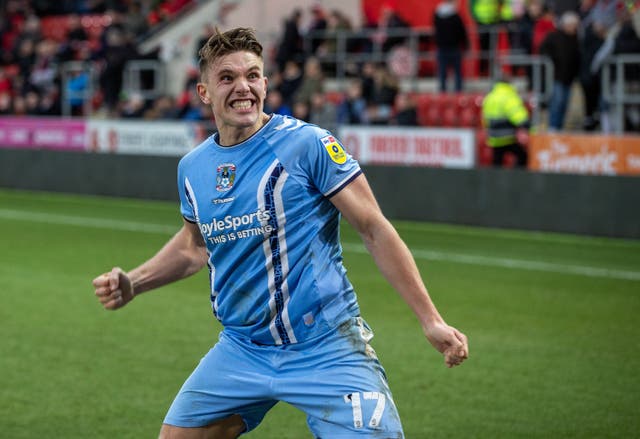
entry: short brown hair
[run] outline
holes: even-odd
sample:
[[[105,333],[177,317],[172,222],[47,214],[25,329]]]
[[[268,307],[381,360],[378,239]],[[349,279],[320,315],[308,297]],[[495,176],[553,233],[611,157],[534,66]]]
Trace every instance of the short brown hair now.
[[[199,66],[200,74],[204,75],[207,69],[216,59],[234,52],[245,51],[253,53],[257,56],[262,59],[262,54],[263,48],[256,38],[254,29],[240,27],[229,30],[225,32],[220,32],[216,26],[215,32],[198,52],[199,58]]]

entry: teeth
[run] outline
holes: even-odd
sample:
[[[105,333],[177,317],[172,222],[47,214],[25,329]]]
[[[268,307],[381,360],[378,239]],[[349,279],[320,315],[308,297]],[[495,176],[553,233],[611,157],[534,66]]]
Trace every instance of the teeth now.
[[[239,109],[246,109],[250,108],[252,104],[250,100],[245,100],[247,101],[237,101],[233,103],[233,107]]]

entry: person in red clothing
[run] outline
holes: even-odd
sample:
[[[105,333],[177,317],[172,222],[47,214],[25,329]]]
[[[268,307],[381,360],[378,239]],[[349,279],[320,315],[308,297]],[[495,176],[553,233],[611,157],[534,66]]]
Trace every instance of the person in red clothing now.
[[[556,24],[555,26],[556,19],[554,11],[545,3],[540,0],[533,0],[529,5],[529,14],[534,20],[532,43],[532,53],[535,54],[539,53],[540,46],[547,35],[556,29]]]

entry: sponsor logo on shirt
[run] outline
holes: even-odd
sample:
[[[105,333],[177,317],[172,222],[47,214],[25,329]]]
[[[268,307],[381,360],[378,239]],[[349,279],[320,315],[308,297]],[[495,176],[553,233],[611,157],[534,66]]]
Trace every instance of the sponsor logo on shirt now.
[[[269,211],[259,209],[254,212],[236,216],[232,215],[228,215],[221,219],[214,217],[211,222],[199,224],[200,230],[204,238],[212,244],[218,244],[256,236],[268,236],[275,228],[269,223],[271,216]]]
[[[329,155],[332,161],[338,164],[344,164],[347,158],[346,154],[343,148],[335,137],[330,135],[320,139]]]
[[[216,189],[220,192],[226,192],[232,188],[236,177],[236,166],[231,163],[219,164],[217,168],[216,181]]]

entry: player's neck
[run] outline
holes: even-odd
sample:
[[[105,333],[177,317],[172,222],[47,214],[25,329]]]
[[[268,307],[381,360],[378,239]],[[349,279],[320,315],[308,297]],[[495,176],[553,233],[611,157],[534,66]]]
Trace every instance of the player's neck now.
[[[219,145],[224,147],[233,146],[243,142],[252,136],[264,126],[269,120],[271,116],[264,113],[262,113],[253,126],[247,127],[243,127],[225,126],[219,127],[217,141]]]

